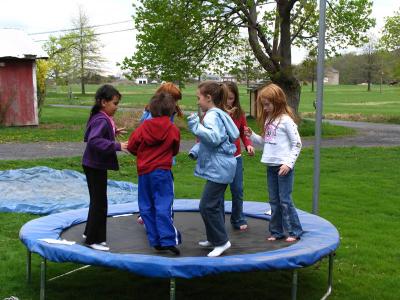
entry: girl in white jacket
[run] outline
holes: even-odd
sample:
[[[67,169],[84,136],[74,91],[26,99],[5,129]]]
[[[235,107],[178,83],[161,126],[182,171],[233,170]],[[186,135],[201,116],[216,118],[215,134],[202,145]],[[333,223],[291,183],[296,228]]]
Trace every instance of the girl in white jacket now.
[[[269,84],[260,91],[257,99],[260,109],[258,115],[258,121],[262,130],[261,136],[256,134],[249,128],[245,128],[245,133],[253,142],[264,146],[261,162],[267,164],[267,170],[269,201],[271,208],[271,217],[269,228],[271,235],[268,239],[270,241],[285,238],[287,242],[293,242],[299,239],[303,232],[295,207],[292,200],[292,194],[294,178],[294,165],[299,154],[302,146],[296,123],[294,121],[296,118],[292,112],[286,101],[286,97],[282,89],[278,86],[274,84]]]

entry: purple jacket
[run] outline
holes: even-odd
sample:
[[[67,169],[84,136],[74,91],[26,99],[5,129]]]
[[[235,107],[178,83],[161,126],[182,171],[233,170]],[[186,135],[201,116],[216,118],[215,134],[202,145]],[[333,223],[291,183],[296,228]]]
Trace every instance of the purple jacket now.
[[[83,156],[82,165],[97,169],[103,169],[118,170],[119,168],[116,152],[121,150],[121,146],[120,143],[115,141],[115,135],[113,131],[111,123],[103,113],[99,112],[90,118],[88,122],[84,139],[87,144]]]

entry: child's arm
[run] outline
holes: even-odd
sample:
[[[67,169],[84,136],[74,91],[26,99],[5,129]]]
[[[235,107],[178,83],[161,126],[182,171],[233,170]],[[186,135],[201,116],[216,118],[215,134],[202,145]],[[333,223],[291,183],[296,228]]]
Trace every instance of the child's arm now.
[[[180,132],[178,128],[176,126],[175,128],[175,136],[174,141],[172,146],[173,150],[173,156],[175,156],[179,153],[180,143]]]
[[[244,133],[246,136],[246,137],[250,138],[251,141],[257,144],[262,145],[264,144],[264,142],[263,138],[255,133],[254,132],[250,127],[245,127],[244,129]]]
[[[192,160],[197,160],[198,156],[199,148],[200,145],[199,142],[195,142],[197,143],[189,150],[189,158],[194,159]]]
[[[127,150],[134,155],[137,155],[137,152],[139,147],[141,143],[141,132],[140,127],[133,132],[132,133],[128,141]]]
[[[254,148],[251,141],[245,134],[244,129],[247,128],[247,123],[245,115],[243,113],[240,123],[240,127],[239,129],[240,133],[240,137],[246,150],[250,156],[253,156],[255,154],[254,149]]]
[[[291,118],[288,122],[284,122],[283,124],[287,133],[289,139],[290,147],[291,147],[289,155],[284,159],[286,165],[291,169],[293,169],[295,163],[300,153],[302,146],[302,144],[300,136],[298,132],[297,126]]]
[[[188,117],[188,126],[191,131],[195,136],[199,138],[200,141],[211,146],[217,146],[221,144],[223,135],[221,129],[224,128],[218,121],[219,119],[216,115],[212,114],[206,114],[206,117],[204,119],[204,125],[200,123],[199,118],[197,114],[193,114]]]
[[[121,144],[117,141],[113,141],[103,137],[107,136],[108,128],[108,123],[104,120],[101,119],[97,120],[91,125],[91,129],[87,138],[88,147],[93,148],[106,153],[110,153],[118,151],[121,151]]]

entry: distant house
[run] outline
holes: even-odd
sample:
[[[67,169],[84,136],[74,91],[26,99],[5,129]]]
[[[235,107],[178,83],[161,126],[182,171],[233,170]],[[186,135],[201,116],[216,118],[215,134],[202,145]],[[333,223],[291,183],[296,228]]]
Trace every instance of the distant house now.
[[[148,80],[149,81],[147,76],[143,75],[139,76],[139,77],[135,79],[135,83],[138,84],[148,84]]]
[[[339,85],[339,71],[331,67],[328,67],[325,69],[324,84],[329,85]]]
[[[221,81],[237,82],[235,81],[237,81],[237,77],[234,75],[229,74],[225,74],[221,77]]]
[[[202,80],[207,80],[220,81],[221,79],[221,77],[215,74],[203,74],[201,77]]]
[[[38,114],[37,91],[36,78],[36,59],[43,58],[48,58],[45,52],[37,46],[27,34],[23,31],[15,29],[0,29],[0,124],[7,126],[16,126],[39,125]]]

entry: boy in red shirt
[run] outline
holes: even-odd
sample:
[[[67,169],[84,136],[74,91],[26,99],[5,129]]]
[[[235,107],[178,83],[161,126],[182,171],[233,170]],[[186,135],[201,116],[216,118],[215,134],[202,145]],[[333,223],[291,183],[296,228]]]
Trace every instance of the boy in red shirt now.
[[[181,236],[178,230],[173,226],[173,215],[172,208],[174,196],[173,181],[173,176],[171,170],[173,156],[177,155],[179,151],[180,139],[180,134],[179,130],[170,120],[171,115],[175,112],[175,101],[172,96],[166,93],[158,93],[150,100],[149,109],[153,118],[145,121],[131,134],[128,143],[128,151],[137,156],[137,170],[139,179],[138,186],[138,202],[140,213],[145,225],[148,239],[151,246],[158,250],[168,250],[179,256],[180,252],[176,245],[181,244]]]

